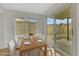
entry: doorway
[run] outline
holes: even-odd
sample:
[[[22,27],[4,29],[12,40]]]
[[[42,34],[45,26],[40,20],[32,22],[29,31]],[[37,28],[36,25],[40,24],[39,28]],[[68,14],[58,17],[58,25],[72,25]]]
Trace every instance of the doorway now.
[[[47,18],[47,26],[48,34],[47,38],[48,40],[53,41],[52,46],[52,47],[54,50],[54,55],[57,56],[59,55],[57,54],[66,56],[69,55],[67,56],[73,55],[72,52],[73,54],[72,47],[72,23],[71,12],[71,8],[69,5],[69,7],[58,13],[53,16],[55,17],[49,16],[51,17]]]

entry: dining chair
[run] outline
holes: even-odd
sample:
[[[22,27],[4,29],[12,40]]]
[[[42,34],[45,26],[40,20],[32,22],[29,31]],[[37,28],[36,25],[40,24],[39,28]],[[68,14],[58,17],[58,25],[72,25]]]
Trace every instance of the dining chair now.
[[[53,54],[52,49],[53,51],[52,44],[53,42],[51,40],[47,39],[46,42],[48,44],[47,53],[50,52],[51,54],[52,56]]]
[[[41,42],[45,42],[45,35],[43,34],[39,34],[39,39],[36,41]],[[40,54],[39,52],[40,56],[42,51],[43,55],[44,55],[44,48],[40,48]]]
[[[52,56],[53,54],[52,49],[53,51],[52,45],[52,41],[48,39],[46,41],[45,39],[45,35],[41,35],[44,36],[42,38],[43,40],[42,41],[47,43],[47,55],[49,51],[51,54]],[[41,49],[42,53],[44,53],[44,48]]]
[[[18,41],[18,37],[16,35],[15,40],[15,49],[19,48],[23,42],[24,41]],[[30,36],[26,35],[22,38],[24,38],[24,40],[28,39],[29,37]],[[14,52],[16,52],[15,55],[20,55],[20,53],[17,49],[17,51]],[[25,55],[25,54],[26,53],[22,54]]]
[[[39,33],[35,36],[40,39],[36,40],[39,42],[46,42],[48,45],[47,49],[47,53],[50,52],[51,54],[52,55],[53,55],[52,48],[52,41],[49,39],[46,40],[46,36],[43,34]],[[40,52],[44,53],[44,48],[40,48]]]
[[[15,40],[11,40],[8,44],[8,48],[10,52],[9,54],[8,52],[8,55],[13,56],[18,56],[19,55],[19,51],[16,51],[16,45],[14,41]]]
[[[15,44],[15,48],[16,48],[20,47],[21,43],[22,42],[18,41],[18,37],[16,35],[14,40]]]
[[[41,35],[41,33],[37,33],[36,35],[35,33],[35,37],[39,39],[40,39]]]
[[[18,41],[18,37],[16,35],[14,41],[15,41],[15,45]]]
[[[24,37],[24,39],[29,39],[30,35],[29,37],[29,34],[26,34]]]

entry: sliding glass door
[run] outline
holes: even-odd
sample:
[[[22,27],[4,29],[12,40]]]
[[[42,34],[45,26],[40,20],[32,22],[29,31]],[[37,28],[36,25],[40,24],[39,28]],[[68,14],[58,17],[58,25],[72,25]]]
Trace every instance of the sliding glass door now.
[[[57,51],[63,55],[72,55],[72,29],[71,22],[71,18],[67,18],[63,19],[55,19],[55,47],[56,51]]]
[[[52,47],[55,50],[55,54],[53,54],[57,56],[57,55],[65,55],[66,56],[66,55],[69,55],[70,56],[70,55],[73,55],[72,53],[74,52],[72,51],[73,49],[72,49],[72,18],[71,18],[71,6],[68,6],[69,7],[61,11],[56,14],[52,16],[52,15],[47,19],[48,20],[47,23],[48,23],[48,39],[51,40],[53,43],[52,43]],[[53,17],[52,19],[51,17]],[[54,16],[54,17],[53,16]]]

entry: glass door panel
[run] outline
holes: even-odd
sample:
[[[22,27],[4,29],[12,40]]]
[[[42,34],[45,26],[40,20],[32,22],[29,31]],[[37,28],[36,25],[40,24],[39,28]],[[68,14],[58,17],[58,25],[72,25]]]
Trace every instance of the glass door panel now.
[[[71,34],[72,30],[71,23],[71,18],[68,19],[68,18],[64,19],[56,19],[55,24],[55,49],[61,53],[61,54],[66,55],[72,55],[72,50],[71,52],[72,48],[72,39],[71,41],[72,37],[72,32]]]
[[[53,48],[54,46],[54,18],[48,18],[47,21],[47,31],[48,29],[47,33],[48,33],[47,37],[47,41],[53,42],[52,43]]]

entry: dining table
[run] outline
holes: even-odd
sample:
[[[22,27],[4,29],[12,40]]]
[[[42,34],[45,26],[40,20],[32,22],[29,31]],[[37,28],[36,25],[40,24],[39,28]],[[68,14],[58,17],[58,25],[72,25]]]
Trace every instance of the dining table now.
[[[41,42],[37,40],[33,40],[35,39],[31,40],[27,40],[23,42],[22,43],[21,45],[18,49],[20,53],[20,56],[24,55],[25,53],[31,50],[39,48],[40,49],[44,48],[43,49],[43,55],[46,56],[47,56],[47,43],[45,42]]]

